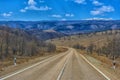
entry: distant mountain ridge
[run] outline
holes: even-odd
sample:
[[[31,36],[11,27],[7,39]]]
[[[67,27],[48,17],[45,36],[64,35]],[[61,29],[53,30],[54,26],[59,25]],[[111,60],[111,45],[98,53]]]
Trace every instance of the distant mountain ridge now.
[[[40,39],[50,39],[58,37],[61,37],[67,35],[81,33],[88,33],[92,32],[101,31],[113,29],[120,29],[120,20],[83,20],[79,21],[0,21],[0,26],[8,26],[14,28],[19,28],[23,29],[27,31],[31,34],[36,36]]]
[[[11,27],[16,28],[16,27],[21,28],[25,30],[40,30],[38,31],[50,30],[55,31],[54,33],[56,32],[64,34],[73,34],[82,33],[86,33],[100,31],[112,29],[120,29],[120,20],[83,20],[79,21],[0,21],[0,25],[5,26],[3,25]]]

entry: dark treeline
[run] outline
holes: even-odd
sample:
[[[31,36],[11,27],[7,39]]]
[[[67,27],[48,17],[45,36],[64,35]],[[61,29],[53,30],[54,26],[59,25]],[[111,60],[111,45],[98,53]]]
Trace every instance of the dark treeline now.
[[[73,48],[84,50],[85,50],[85,47],[79,44],[75,44],[74,46],[73,44]]]
[[[43,41],[38,40],[36,37],[30,35],[25,31],[21,29],[12,28],[3,26],[0,26],[0,60],[3,60],[10,57],[19,56],[32,56],[40,54],[38,55],[44,55],[44,52],[52,52],[56,50],[56,46],[50,43],[47,43]]]

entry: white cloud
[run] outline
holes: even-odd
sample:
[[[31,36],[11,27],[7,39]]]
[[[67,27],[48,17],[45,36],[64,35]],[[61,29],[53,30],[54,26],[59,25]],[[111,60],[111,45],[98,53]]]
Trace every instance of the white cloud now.
[[[37,3],[33,0],[29,0],[28,3],[28,5],[32,6],[30,5],[36,5]]]
[[[60,20],[65,21],[68,19],[64,18]]]
[[[42,6],[38,7],[34,6],[28,6],[27,8],[26,6],[24,10],[37,10],[44,11],[52,9],[53,8],[51,8],[47,6]]]
[[[85,2],[85,0],[74,0],[74,2],[80,4],[84,4]]]
[[[67,17],[74,17],[74,14],[69,13],[71,14],[68,13],[64,15]]]
[[[102,13],[102,12],[98,10],[95,10],[91,11],[91,14],[94,15],[98,15]]]
[[[37,4],[38,3],[33,0],[29,0],[28,2],[28,6],[24,7],[26,8],[20,10],[20,12],[26,12],[28,10],[36,10],[43,11],[50,10],[53,9],[47,6],[42,6],[38,7],[36,6]]]
[[[59,18],[63,17],[61,15],[57,15],[55,14],[53,15],[52,16],[52,17]]]
[[[6,13],[2,13],[1,15],[4,17],[8,17],[12,16],[12,13],[14,12],[10,12]]]
[[[21,9],[20,12],[26,12],[26,10],[25,9]]]
[[[101,18],[96,17],[92,18],[84,19],[85,20],[114,20],[111,18]]]
[[[75,15],[71,13],[66,13],[66,14],[62,16],[62,15],[57,14],[53,14],[52,17],[58,18],[62,18],[63,16],[66,17],[73,17]],[[66,20],[64,17],[62,20]]]
[[[113,12],[114,11],[114,7],[110,6],[101,6],[101,7],[96,9],[92,11],[91,12],[92,15],[99,15],[103,14],[107,12]]]
[[[100,6],[104,4],[96,0],[93,0],[92,4],[96,5],[94,6]]]

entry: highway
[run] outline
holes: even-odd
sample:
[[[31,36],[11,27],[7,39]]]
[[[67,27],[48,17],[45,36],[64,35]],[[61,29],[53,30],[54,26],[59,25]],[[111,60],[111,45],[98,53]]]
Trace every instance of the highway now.
[[[74,49],[70,48],[69,50],[63,53],[61,53],[57,55],[51,57],[37,63],[35,63],[35,64],[18,71],[14,73],[7,75],[6,75],[0,79],[1,80],[110,80],[109,78],[98,69],[90,63],[80,54]]]

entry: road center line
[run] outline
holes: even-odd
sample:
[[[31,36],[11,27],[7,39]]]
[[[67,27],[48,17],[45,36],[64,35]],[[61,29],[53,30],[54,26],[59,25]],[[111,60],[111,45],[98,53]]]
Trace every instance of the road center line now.
[[[61,80],[61,78],[64,72],[66,66],[69,60],[70,55],[69,55],[67,59],[66,59],[64,64],[57,78],[57,80]],[[72,52],[71,50],[70,54],[71,52]]]

